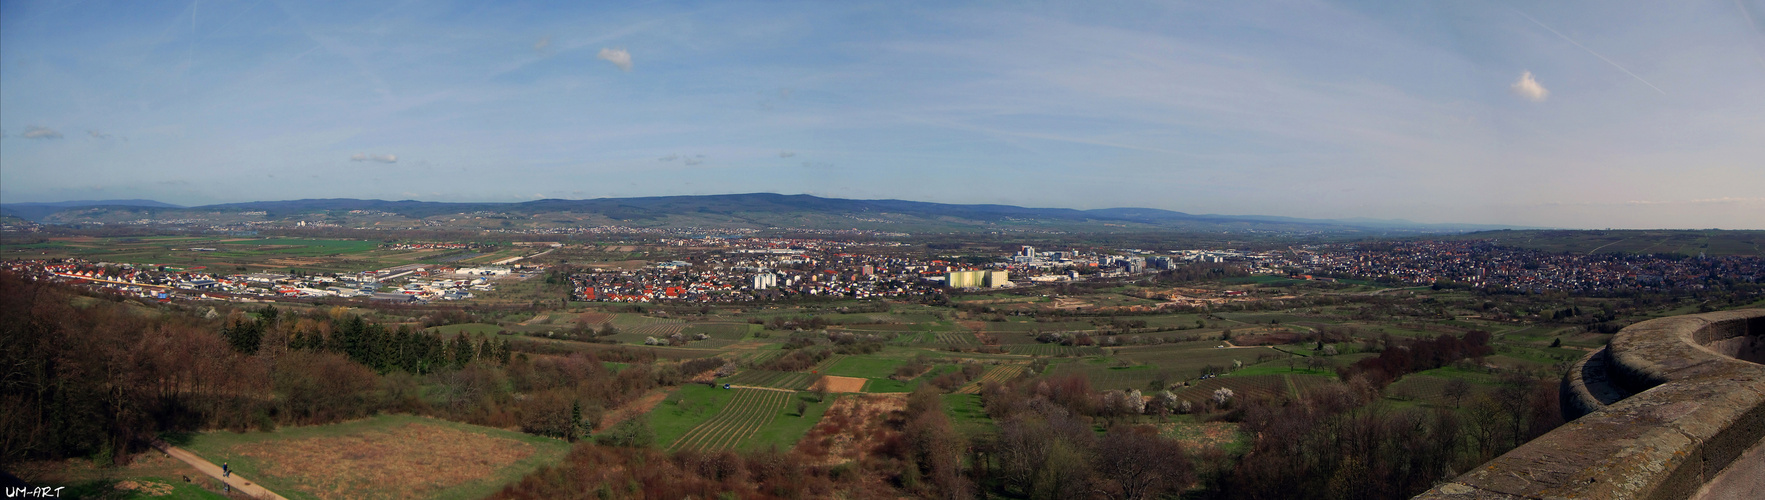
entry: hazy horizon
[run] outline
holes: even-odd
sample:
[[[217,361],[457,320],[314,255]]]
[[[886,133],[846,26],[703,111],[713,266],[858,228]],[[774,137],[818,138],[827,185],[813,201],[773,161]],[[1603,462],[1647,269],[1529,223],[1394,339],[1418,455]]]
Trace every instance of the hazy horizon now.
[[[1765,5],[1758,1],[1634,2],[1389,4],[1352,2],[1064,4],[726,3],[623,6],[222,2],[106,5],[21,1],[0,6],[0,202],[142,199],[185,205],[319,198],[484,202],[777,192],[831,197],[1081,209],[1141,207],[1192,213],[1582,228],[1765,228]]]

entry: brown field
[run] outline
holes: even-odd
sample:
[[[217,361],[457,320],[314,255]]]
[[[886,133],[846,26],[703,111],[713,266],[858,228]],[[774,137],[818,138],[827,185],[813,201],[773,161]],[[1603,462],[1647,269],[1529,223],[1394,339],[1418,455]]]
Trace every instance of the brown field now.
[[[862,378],[835,376],[824,376],[815,384],[829,392],[840,393],[850,393],[861,392],[865,384],[869,380]]]
[[[259,460],[268,475],[307,485],[304,489],[320,497],[341,498],[427,498],[444,489],[486,476],[535,452],[533,445],[518,441],[462,431],[432,424],[412,423],[384,430],[378,429],[348,435],[245,444],[235,447],[234,452]]]
[[[889,394],[867,394],[841,397],[832,404],[817,424],[797,445],[797,450],[825,465],[836,465],[857,460],[868,450],[873,449],[897,431],[886,424],[891,414],[906,407],[906,393]]]

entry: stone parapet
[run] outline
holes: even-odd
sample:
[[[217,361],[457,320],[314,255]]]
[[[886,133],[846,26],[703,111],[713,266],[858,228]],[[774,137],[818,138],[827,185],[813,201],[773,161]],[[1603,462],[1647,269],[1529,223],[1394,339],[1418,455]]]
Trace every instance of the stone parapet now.
[[[1619,331],[1607,348],[1586,357],[1565,376],[1562,392],[1564,410],[1572,421],[1415,498],[1430,500],[1511,499],[1603,499],[1674,500],[1691,498],[1733,462],[1765,439],[1765,364],[1765,308],[1660,318],[1640,323]]]

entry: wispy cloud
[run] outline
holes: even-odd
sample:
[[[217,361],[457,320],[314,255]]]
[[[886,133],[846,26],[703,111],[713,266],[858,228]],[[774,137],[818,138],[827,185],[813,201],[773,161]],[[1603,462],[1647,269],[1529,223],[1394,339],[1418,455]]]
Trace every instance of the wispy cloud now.
[[[600,59],[605,60],[613,64],[623,71],[631,72],[633,64],[631,57],[628,51],[622,48],[602,48],[596,56]]]
[[[796,153],[791,151],[780,151],[778,154],[779,157],[784,158],[790,158],[796,156]]]
[[[679,159],[679,154],[671,154],[658,158],[658,160],[666,162],[673,161]]]
[[[105,140],[116,138],[116,136],[112,134],[100,132],[95,130],[87,130],[88,136],[94,139]]]
[[[1593,50],[1522,12],[1514,11],[1528,20],[1589,53],[1632,77],[1660,93],[1666,95],[1665,91],[1656,86],[1610,59]]]
[[[1525,71],[1516,82],[1511,85],[1510,89],[1513,93],[1530,101],[1539,102],[1545,101],[1549,94],[1549,90],[1542,86],[1534,77],[1530,71]]]
[[[536,51],[544,52],[552,46],[553,42],[553,38],[549,35],[543,37],[533,45],[533,49]]]
[[[349,160],[357,162],[368,161],[383,163],[396,163],[398,160],[397,156],[392,154],[378,154],[358,153],[351,156]]]
[[[25,132],[20,135],[20,137],[31,139],[40,139],[45,140],[62,138],[63,134],[55,130],[45,127],[35,125],[27,127]]]

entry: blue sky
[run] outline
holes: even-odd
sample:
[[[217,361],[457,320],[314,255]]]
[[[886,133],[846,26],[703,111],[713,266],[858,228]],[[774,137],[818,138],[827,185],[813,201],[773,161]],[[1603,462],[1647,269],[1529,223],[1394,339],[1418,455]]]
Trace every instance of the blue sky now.
[[[145,198],[181,204],[332,197],[480,201],[762,192],[1073,208],[1140,206],[1199,213],[1378,218],[1569,227],[1765,228],[1765,1],[1658,2],[1096,2],[510,3],[257,1],[103,2],[5,0],[0,7],[0,194],[5,202]]]

